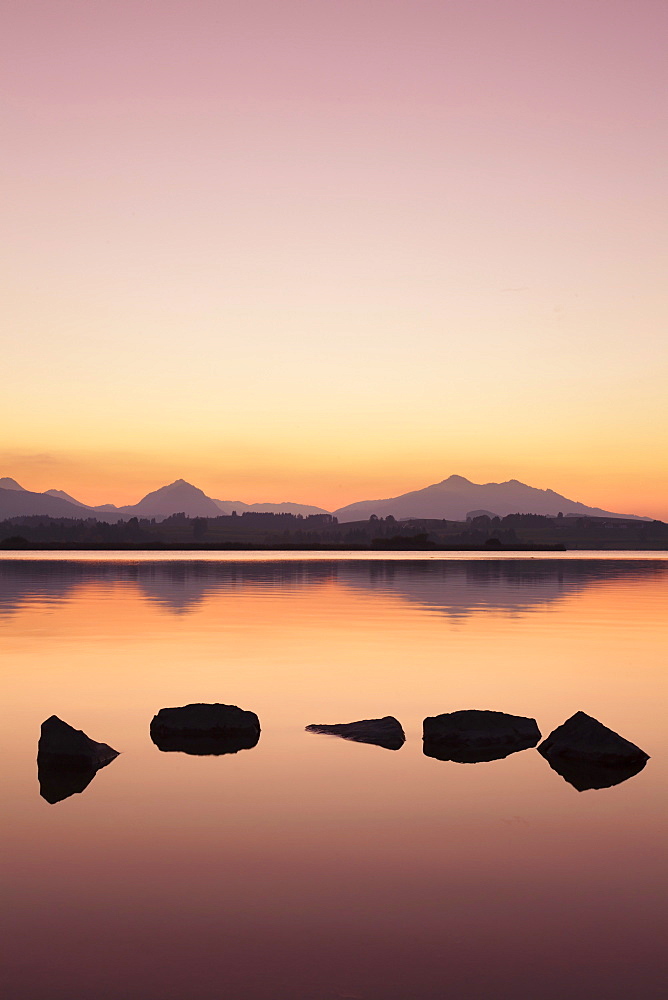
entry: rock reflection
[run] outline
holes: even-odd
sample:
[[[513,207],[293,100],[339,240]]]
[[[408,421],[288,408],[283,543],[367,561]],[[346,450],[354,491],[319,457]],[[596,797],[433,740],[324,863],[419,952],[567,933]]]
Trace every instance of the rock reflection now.
[[[534,747],[537,741],[528,739],[525,745],[517,744],[510,746],[505,746],[470,748],[456,747],[435,743],[423,742],[423,752],[425,756],[439,760],[465,764],[472,763],[488,762],[505,759],[515,753]]]
[[[38,776],[40,795],[50,804],[54,804],[75,794],[83,792],[91,782],[99,770],[113,762],[107,761],[98,767],[86,766],[80,766],[56,760],[47,756],[38,756]]]
[[[259,742],[260,732],[217,736],[207,735],[161,734],[151,731],[151,738],[156,747],[163,752],[179,752],[197,756],[212,756],[234,754],[242,750],[251,749]]]
[[[582,791],[611,787],[622,783],[638,774],[646,766],[647,760],[641,760],[624,765],[608,765],[597,763],[571,760],[561,757],[549,757],[544,756],[550,767],[577,790]]]

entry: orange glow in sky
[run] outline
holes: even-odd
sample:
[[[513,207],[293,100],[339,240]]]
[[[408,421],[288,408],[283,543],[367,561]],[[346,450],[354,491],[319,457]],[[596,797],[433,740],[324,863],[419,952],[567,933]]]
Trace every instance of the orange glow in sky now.
[[[317,3],[207,0],[146,5],[25,0],[5,13],[0,77],[5,135],[3,225],[9,236],[2,274],[5,336],[0,404],[0,471],[32,490],[63,489],[85,502],[126,504],[179,477],[222,500],[311,503],[330,509],[358,500],[397,495],[459,473],[479,483],[514,478],[605,509],[668,518],[666,375],[665,235],[666,5],[645,0],[636,4],[518,0]]]

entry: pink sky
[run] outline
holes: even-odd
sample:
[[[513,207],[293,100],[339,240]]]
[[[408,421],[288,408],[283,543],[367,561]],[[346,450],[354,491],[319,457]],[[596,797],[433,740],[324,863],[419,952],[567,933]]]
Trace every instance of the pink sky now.
[[[0,399],[0,471],[36,488],[63,487],[90,502],[125,501],[180,475],[212,493],[250,500],[300,500],[332,507],[364,497],[397,493],[459,473],[480,481],[516,477],[609,508],[668,517],[665,300],[666,5],[656,2],[461,0],[434,2],[54,3],[28,1],[8,6],[3,15],[4,229],[5,364],[11,378]]]

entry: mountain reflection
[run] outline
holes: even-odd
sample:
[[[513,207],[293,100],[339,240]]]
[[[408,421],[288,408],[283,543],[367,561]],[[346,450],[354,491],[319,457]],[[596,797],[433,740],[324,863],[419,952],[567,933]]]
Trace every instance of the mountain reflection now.
[[[479,560],[285,561],[264,562],[130,561],[99,562],[31,560],[0,560],[0,615],[15,613],[32,604],[60,604],[73,598],[80,586],[136,586],[146,601],[177,615],[188,614],[212,598],[247,591],[255,593],[300,590],[326,584],[337,584],[345,588],[396,597],[455,619],[490,610],[513,615],[559,601],[602,583],[650,578],[665,580],[668,575],[668,563],[653,560],[577,559],[555,559]]]

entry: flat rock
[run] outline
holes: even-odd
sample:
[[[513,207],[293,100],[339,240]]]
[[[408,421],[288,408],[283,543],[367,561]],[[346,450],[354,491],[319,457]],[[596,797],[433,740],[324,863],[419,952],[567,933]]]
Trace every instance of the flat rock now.
[[[586,713],[579,711],[551,733],[538,747],[539,752],[551,763],[555,758],[611,767],[625,766],[647,761],[650,756],[634,744],[628,741]]]
[[[42,723],[38,749],[38,760],[52,766],[60,764],[72,768],[92,769],[94,771],[109,763],[120,753],[104,743],[97,742],[89,738],[83,731],[75,729],[54,715]]]
[[[425,718],[423,725],[424,754],[428,756],[464,763],[472,763],[500,759],[513,753],[536,746],[541,735],[534,719],[485,710],[462,710]]]
[[[313,724],[306,727],[307,732],[318,733],[336,736],[352,741],[373,744],[389,749],[398,750],[405,741],[405,736],[402,726],[396,718],[389,716],[378,719],[361,720],[348,723],[332,724]]]
[[[255,736],[259,738],[260,730],[259,719],[255,713],[243,710],[234,705],[197,703],[179,707],[161,709],[153,718],[150,725],[151,735],[155,743],[155,737],[228,737],[241,736],[246,737]]]

